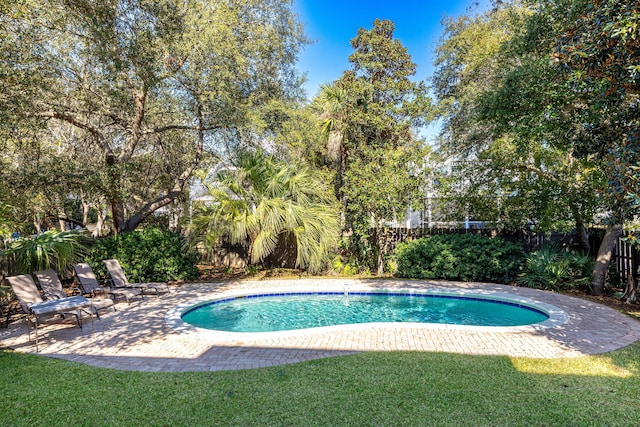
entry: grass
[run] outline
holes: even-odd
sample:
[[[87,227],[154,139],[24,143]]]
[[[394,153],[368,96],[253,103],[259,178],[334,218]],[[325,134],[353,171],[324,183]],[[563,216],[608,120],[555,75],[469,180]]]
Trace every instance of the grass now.
[[[411,352],[367,353],[254,370],[201,373],[141,373],[95,368],[71,362],[0,350],[0,424],[8,426],[90,425],[94,426],[147,425],[316,426],[436,426],[440,425],[463,426],[617,426],[636,425],[640,417],[640,406],[636,403],[640,392],[640,342],[630,347],[603,355],[551,360]]]

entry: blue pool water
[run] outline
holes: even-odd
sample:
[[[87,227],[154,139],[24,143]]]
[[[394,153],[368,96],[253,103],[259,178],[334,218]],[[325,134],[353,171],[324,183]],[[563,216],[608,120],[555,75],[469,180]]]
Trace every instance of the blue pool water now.
[[[411,322],[490,326],[513,326],[533,324],[545,321],[550,317],[540,310],[515,303],[470,297],[445,295],[362,292],[345,294],[337,292],[295,293],[256,295],[207,302],[188,309],[181,316],[183,321],[197,327],[232,332],[268,332],[311,328],[324,326],[378,322]]]

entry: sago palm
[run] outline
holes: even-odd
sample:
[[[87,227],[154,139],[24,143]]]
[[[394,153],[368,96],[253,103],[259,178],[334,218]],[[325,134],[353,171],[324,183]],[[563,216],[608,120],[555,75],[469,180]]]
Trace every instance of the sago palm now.
[[[197,210],[193,222],[192,237],[210,247],[224,235],[228,235],[232,243],[249,242],[249,262],[254,263],[259,262],[272,253],[281,239],[288,235],[293,236],[296,247],[296,266],[314,272],[320,271],[329,259],[339,236],[339,214],[330,187],[307,167],[293,163],[279,163],[266,156],[262,151],[241,153],[235,168],[226,170],[219,174],[215,182],[207,184],[207,189],[214,202]]]

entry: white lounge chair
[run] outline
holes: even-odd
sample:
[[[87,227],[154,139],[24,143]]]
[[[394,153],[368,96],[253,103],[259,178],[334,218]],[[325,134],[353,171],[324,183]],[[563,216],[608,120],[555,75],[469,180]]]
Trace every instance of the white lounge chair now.
[[[64,290],[56,272],[51,269],[35,272],[34,274],[47,300],[59,300],[68,297]],[[99,320],[99,310],[109,308],[113,308],[115,312],[115,305],[113,300],[109,298],[91,298],[90,300],[95,313]]]
[[[108,294],[114,301],[120,298],[124,298],[130,305],[130,299],[136,297],[144,298],[141,290],[132,288],[119,288],[105,287],[100,285],[91,267],[88,263],[80,263],[71,265],[74,271],[80,287],[83,293],[92,296]]]
[[[143,294],[146,293],[152,293],[158,296],[160,292],[170,292],[168,284],[163,282],[131,283],[128,279],[119,263],[116,259],[103,260],[111,277],[113,286],[116,288],[136,288],[141,290]]]
[[[31,323],[33,323],[35,331],[36,351],[39,351],[38,330],[42,320],[57,320],[56,315],[62,315],[64,321],[64,315],[73,315],[76,319],[78,325],[82,330],[82,312],[88,313],[91,320],[91,332],[93,335],[93,317],[91,314],[92,306],[89,300],[81,296],[68,297],[44,302],[33,279],[30,275],[19,275],[5,278],[11,286],[24,312],[27,323],[29,336],[29,341],[31,341]]]

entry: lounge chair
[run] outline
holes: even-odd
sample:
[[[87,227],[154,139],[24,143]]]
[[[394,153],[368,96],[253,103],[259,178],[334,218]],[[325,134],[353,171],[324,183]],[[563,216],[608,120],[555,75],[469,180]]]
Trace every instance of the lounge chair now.
[[[146,293],[155,293],[158,297],[160,292],[170,292],[167,283],[158,282],[136,283],[130,283],[120,265],[117,259],[103,260],[111,277],[114,288],[136,288],[141,290],[143,294]]]
[[[34,274],[47,300],[59,300],[68,297],[60,281],[56,272],[51,269],[35,272]],[[113,308],[115,312],[115,305],[113,300],[109,298],[91,298],[90,300],[95,313],[99,320],[99,310],[109,308]]]
[[[93,297],[97,295],[102,295],[107,294],[114,300],[120,298],[124,298],[130,305],[130,298],[139,297],[144,298],[141,291],[139,289],[129,288],[121,288],[117,289],[109,287],[104,287],[100,285],[91,267],[88,263],[80,263],[76,264],[71,264],[82,292]]]
[[[43,301],[39,291],[33,279],[30,275],[19,275],[6,278],[18,300],[25,314],[25,318],[27,322],[29,337],[29,341],[31,341],[31,324],[33,323],[35,331],[36,351],[39,351],[38,344],[38,328],[42,320],[52,321],[59,320],[57,316],[62,314],[62,319],[67,320],[64,315],[73,315],[79,327],[82,329],[82,311],[87,312],[91,320],[91,331],[93,334],[93,317],[89,311],[92,306],[89,300],[81,296],[76,296],[47,301]]]

